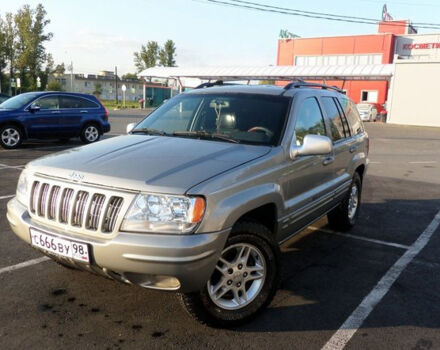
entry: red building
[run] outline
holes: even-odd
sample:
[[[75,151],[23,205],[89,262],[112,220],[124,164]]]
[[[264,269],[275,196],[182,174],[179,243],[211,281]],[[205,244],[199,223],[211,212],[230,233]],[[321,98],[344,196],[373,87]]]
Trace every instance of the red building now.
[[[402,21],[379,22],[378,34],[349,36],[306,38],[278,39],[277,65],[303,65],[308,66],[325,65],[354,65],[377,64],[388,64],[393,62],[394,56],[394,48],[396,35],[416,33],[414,29],[407,20]],[[388,81],[333,81],[329,80],[324,82],[329,85],[335,85],[344,89],[349,97],[356,103],[363,102],[375,103],[380,109],[387,99],[388,87]]]

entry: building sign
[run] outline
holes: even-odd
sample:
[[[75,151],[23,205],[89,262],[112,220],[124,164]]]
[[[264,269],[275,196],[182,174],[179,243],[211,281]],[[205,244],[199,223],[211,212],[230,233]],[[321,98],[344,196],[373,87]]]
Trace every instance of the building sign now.
[[[422,49],[439,49],[440,47],[440,42],[436,42],[438,43],[420,43],[410,44],[412,43],[403,44],[402,47],[403,50],[410,50],[417,49],[415,50]]]

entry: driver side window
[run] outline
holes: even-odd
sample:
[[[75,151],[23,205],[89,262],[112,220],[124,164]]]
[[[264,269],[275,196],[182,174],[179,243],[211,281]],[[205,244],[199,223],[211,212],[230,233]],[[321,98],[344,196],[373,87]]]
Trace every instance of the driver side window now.
[[[324,121],[321,110],[317,101],[315,97],[311,97],[304,100],[301,105],[297,115],[295,128],[296,140],[296,145],[300,147],[303,143],[304,137],[309,134],[319,135],[326,136],[326,131]]]
[[[35,105],[39,106],[41,110],[50,110],[59,109],[59,101],[58,96],[48,96],[39,99],[32,104]]]

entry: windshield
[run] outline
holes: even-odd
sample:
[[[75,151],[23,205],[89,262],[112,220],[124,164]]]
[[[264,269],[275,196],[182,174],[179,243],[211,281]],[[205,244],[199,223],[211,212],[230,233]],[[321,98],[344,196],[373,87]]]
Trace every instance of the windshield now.
[[[13,97],[0,104],[0,109],[16,109],[24,107],[26,105],[34,99],[39,94],[31,93],[25,93]]]
[[[181,137],[204,138],[219,141],[226,141],[241,143],[263,145],[277,145],[281,136],[288,109],[290,98],[282,96],[271,96],[258,94],[249,94],[231,93],[229,94],[182,94],[170,100],[159,108],[138,124],[133,133],[142,132]]]

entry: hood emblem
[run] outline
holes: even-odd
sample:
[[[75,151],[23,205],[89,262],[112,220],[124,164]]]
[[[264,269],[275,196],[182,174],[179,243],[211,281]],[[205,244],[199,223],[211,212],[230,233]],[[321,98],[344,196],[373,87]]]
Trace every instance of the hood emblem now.
[[[83,181],[84,177],[84,175],[73,171],[74,172],[71,172],[68,176],[71,180],[79,182]]]

